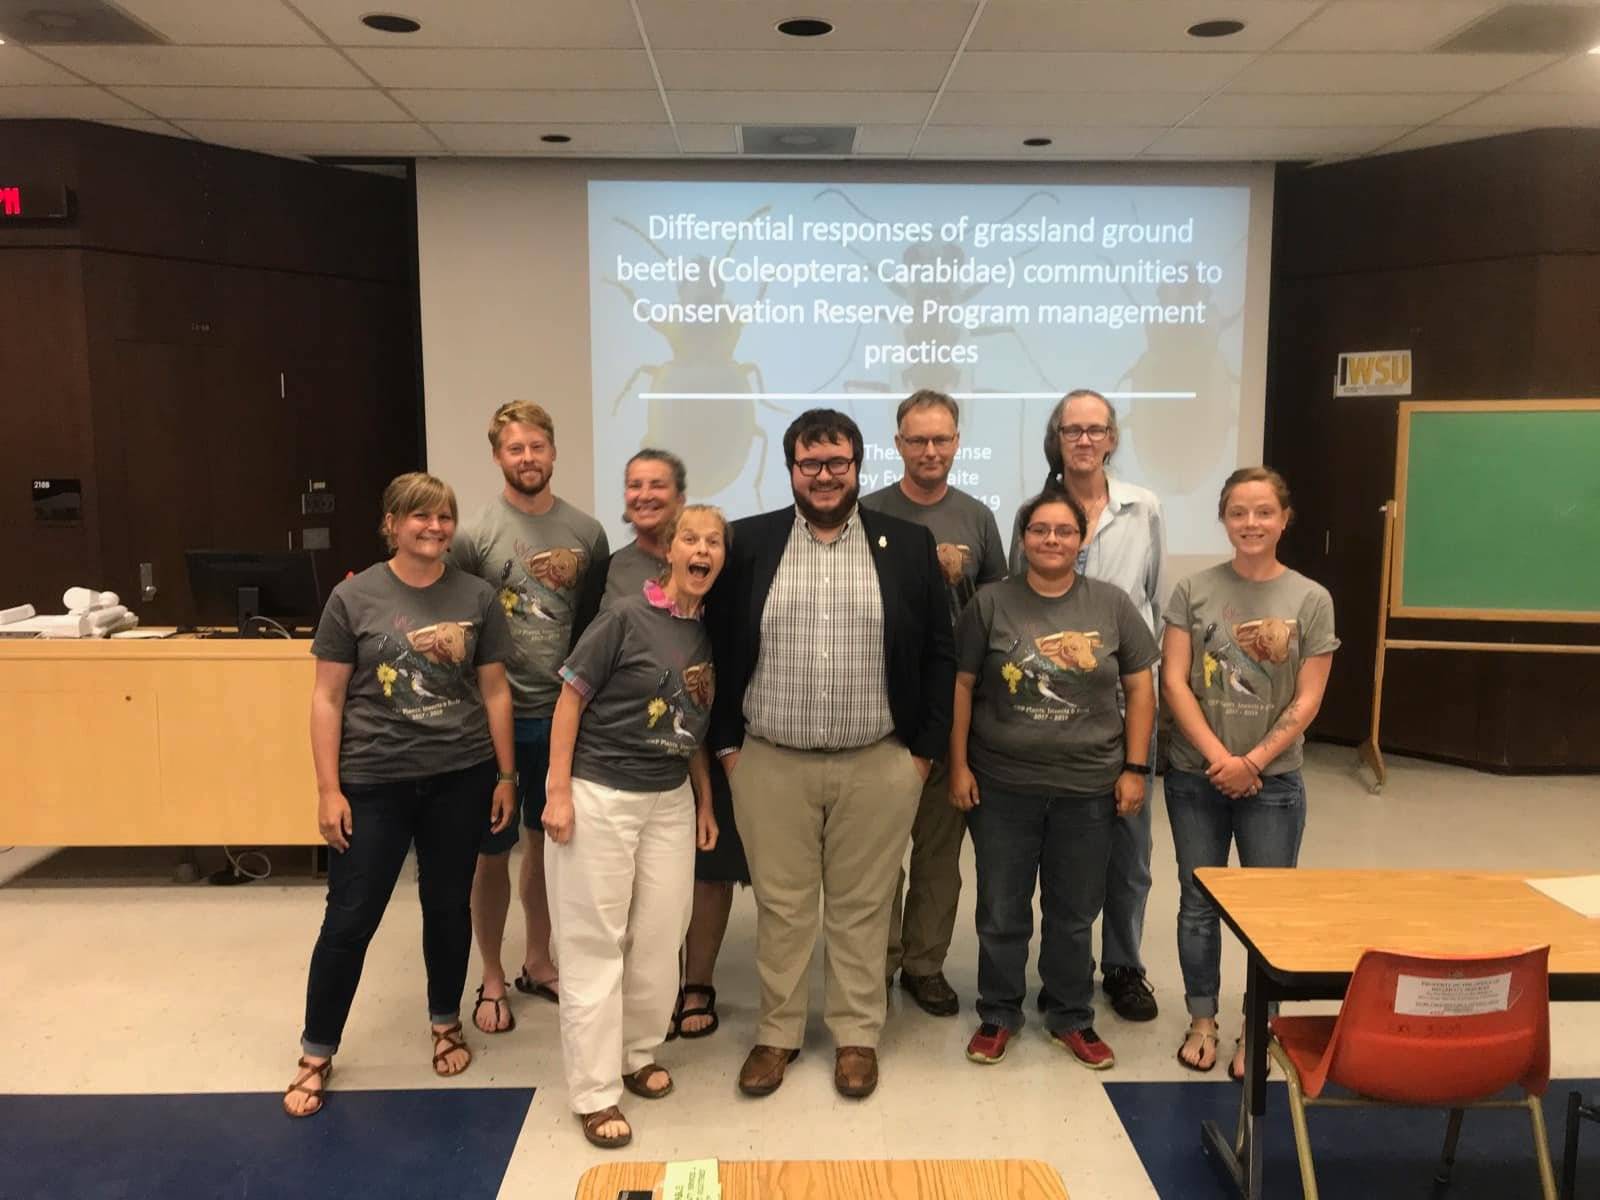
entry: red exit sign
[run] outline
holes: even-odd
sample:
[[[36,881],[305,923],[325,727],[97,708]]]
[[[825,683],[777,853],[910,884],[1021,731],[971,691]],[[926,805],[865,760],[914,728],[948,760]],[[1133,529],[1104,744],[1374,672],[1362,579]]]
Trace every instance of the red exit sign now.
[[[27,220],[61,220],[72,216],[72,198],[69,190],[61,186],[40,186],[0,182],[0,219]]]

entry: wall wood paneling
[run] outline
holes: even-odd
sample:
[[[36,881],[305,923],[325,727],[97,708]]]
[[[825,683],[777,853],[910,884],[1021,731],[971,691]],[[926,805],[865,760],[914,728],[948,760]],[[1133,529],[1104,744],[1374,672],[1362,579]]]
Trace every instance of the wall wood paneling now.
[[[1369,721],[1382,541],[1381,505],[1393,495],[1397,398],[1332,398],[1337,353],[1410,347],[1414,356],[1413,400],[1501,399],[1600,395],[1600,130],[1546,130],[1314,168],[1280,168],[1276,187],[1275,252],[1267,400],[1267,459],[1290,478],[1300,517],[1285,539],[1284,560],[1325,583],[1334,594],[1343,641],[1316,734],[1351,743],[1365,738]],[[1496,769],[1600,769],[1600,660],[1590,657],[1404,651],[1388,655],[1382,747]],[[1390,625],[1391,637],[1600,642],[1600,627],[1415,621]],[[1481,485],[1498,487],[1491,470]]]

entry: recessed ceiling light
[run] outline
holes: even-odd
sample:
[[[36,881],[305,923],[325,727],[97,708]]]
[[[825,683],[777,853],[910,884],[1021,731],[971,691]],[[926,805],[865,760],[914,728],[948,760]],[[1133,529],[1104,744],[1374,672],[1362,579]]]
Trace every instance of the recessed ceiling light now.
[[[1199,38],[1219,38],[1233,35],[1243,30],[1246,26],[1242,21],[1230,19],[1218,19],[1199,22],[1187,28],[1188,36]]]
[[[1600,55],[1600,45],[1596,45],[1588,50],[1587,53],[1591,55]]]
[[[810,38],[823,36],[834,31],[834,25],[829,21],[818,18],[792,18],[778,22],[776,26],[777,31],[788,36],[800,38]]]
[[[1042,147],[1051,145],[1053,142],[1053,138],[1039,136],[1037,137],[1030,137],[1023,140],[1023,145],[1030,147]]]
[[[361,18],[362,23],[368,27],[381,32],[401,34],[416,33],[422,25],[414,19],[396,14],[382,13],[370,13]]]
[[[541,136],[540,140],[545,143],[558,144],[570,143],[572,139],[569,135],[561,134],[547,134]]]
[[[793,147],[806,147],[818,145],[819,140],[817,136],[805,133],[788,133],[777,136],[776,141],[780,144]]]

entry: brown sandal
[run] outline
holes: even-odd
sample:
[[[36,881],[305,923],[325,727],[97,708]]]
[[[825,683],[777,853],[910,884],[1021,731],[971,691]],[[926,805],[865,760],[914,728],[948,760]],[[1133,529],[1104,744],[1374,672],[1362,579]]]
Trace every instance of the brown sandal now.
[[[285,1113],[292,1118],[306,1118],[314,1115],[322,1110],[324,1103],[323,1098],[332,1066],[331,1058],[320,1064],[311,1064],[305,1057],[301,1057],[296,1064],[303,1070],[285,1091],[283,1104]],[[300,1111],[293,1111],[288,1106],[288,1097],[297,1092],[316,1097],[317,1101],[314,1107]],[[318,1089],[313,1089],[303,1086],[313,1077],[320,1077],[323,1085]]]
[[[652,1062],[632,1073],[623,1075],[622,1082],[626,1089],[635,1095],[648,1100],[660,1099],[672,1092],[675,1086],[671,1076],[667,1069],[659,1064]],[[663,1086],[653,1089],[645,1082],[657,1072],[667,1075],[667,1083]]]
[[[433,1067],[437,1075],[444,1077],[451,1077],[462,1073],[470,1064],[472,1060],[471,1051],[462,1037],[462,1026],[460,1020],[446,1029],[433,1029],[430,1025],[430,1033],[434,1041]],[[461,1050],[468,1054],[468,1060],[458,1068],[450,1069],[447,1061],[451,1055]],[[440,1049],[441,1042],[445,1048]]]
[[[618,1107],[614,1105],[602,1110],[586,1114],[576,1114],[581,1122],[585,1137],[594,1146],[604,1149],[618,1149],[631,1143],[632,1134],[631,1125],[626,1133],[606,1136],[598,1133],[599,1127],[609,1122],[618,1121],[628,1124],[627,1119]]]

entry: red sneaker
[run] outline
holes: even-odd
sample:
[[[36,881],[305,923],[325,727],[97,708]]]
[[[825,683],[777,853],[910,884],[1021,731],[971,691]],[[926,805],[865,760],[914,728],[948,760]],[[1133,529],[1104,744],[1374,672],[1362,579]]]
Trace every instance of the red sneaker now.
[[[1092,1027],[1085,1027],[1079,1030],[1051,1035],[1054,1042],[1071,1053],[1079,1063],[1093,1070],[1103,1070],[1115,1066],[1115,1057],[1109,1045],[1100,1039]]]
[[[1000,1062],[1005,1055],[1008,1043],[1012,1035],[1010,1031],[993,1023],[982,1023],[970,1039],[966,1049],[966,1057],[972,1062],[988,1065]]]

